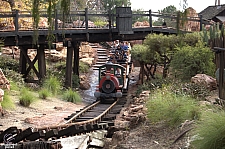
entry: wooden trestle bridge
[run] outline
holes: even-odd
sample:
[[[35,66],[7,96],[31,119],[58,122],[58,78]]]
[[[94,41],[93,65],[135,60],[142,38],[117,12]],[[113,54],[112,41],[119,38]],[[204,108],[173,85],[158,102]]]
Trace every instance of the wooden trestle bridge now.
[[[65,86],[70,87],[72,83],[72,74],[79,75],[79,50],[80,42],[85,41],[92,43],[97,43],[106,41],[123,40],[129,41],[130,40],[143,40],[149,33],[175,34],[177,33],[177,29],[166,27],[154,27],[152,19],[154,17],[170,18],[176,20],[176,16],[158,14],[151,12],[151,10],[137,14],[132,12],[130,7],[118,7],[115,14],[108,12],[94,12],[87,9],[83,11],[70,12],[69,16],[63,24],[64,24],[62,28],[62,14],[55,13],[53,16],[54,20],[54,28],[51,33],[54,37],[54,43],[61,42],[63,42],[65,47],[67,47],[66,73],[65,76]],[[20,50],[20,60],[19,71],[26,78],[32,68],[38,78],[38,81],[45,77],[46,73],[45,49],[48,49],[48,35],[49,31],[47,26],[40,26],[37,31],[39,36],[38,41],[38,45],[33,44],[34,31],[32,23],[32,16],[31,12],[14,11],[16,12],[0,12],[0,20],[9,20],[5,22],[6,28],[0,30],[0,38],[4,45],[5,46],[19,46]],[[133,27],[132,25],[135,17],[143,17],[148,18],[149,26],[145,26]],[[90,18],[97,18],[105,21],[107,24],[103,26],[91,26],[89,22]],[[33,49],[37,49],[37,56],[31,61],[27,53],[28,49]],[[202,29],[203,20],[201,16],[200,17],[188,18],[189,21],[195,21],[199,22],[200,30]],[[40,16],[43,18],[47,18],[47,12],[42,12]],[[38,60],[38,70],[33,66]],[[74,24],[74,20],[79,23]],[[9,27],[13,24],[12,28]]]

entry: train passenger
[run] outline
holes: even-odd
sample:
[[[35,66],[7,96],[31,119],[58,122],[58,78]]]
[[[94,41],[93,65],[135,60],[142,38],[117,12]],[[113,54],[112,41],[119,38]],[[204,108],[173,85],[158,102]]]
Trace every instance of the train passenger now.
[[[127,51],[128,50],[128,46],[125,42],[121,42],[121,45],[120,45],[123,50]]]

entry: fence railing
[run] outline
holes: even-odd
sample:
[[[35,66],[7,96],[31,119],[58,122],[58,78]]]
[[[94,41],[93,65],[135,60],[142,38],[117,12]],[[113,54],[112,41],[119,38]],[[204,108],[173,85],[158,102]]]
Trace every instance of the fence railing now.
[[[119,14],[103,11],[91,11],[87,9],[83,11],[71,11],[63,22],[63,15],[57,11],[52,15],[53,20],[53,30],[61,30],[82,29],[86,30],[91,29],[108,29],[117,28],[116,23],[117,17],[119,17]],[[20,31],[34,30],[33,24],[33,20],[31,12],[25,11],[19,11],[17,10],[13,12],[0,12],[0,31],[15,31],[16,33]],[[152,24],[154,24],[155,18],[169,19],[172,22],[176,23],[177,16],[169,14],[161,14],[150,11],[139,11],[137,12],[133,11],[131,15],[132,19],[132,27],[156,27]],[[43,10],[40,14],[40,21],[38,25],[38,30],[45,30],[49,29],[47,12]],[[197,23],[195,26],[202,30],[202,25],[203,23],[201,15],[200,17],[187,17],[187,21],[195,22]],[[168,25],[167,27],[173,27]],[[163,25],[158,25],[161,26]]]

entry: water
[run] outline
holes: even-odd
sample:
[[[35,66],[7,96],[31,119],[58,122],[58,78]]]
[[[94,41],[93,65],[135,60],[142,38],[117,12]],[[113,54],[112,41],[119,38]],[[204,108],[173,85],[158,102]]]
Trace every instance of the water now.
[[[89,89],[84,91],[83,94],[83,101],[89,103],[91,103],[95,101],[96,99],[94,96],[94,92],[96,91],[96,87],[98,84],[98,70],[89,70],[92,71],[89,77],[90,88]]]

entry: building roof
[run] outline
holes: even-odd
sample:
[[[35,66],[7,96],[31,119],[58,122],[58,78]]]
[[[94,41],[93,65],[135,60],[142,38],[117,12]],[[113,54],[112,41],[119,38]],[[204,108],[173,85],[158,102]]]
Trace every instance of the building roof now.
[[[216,5],[212,6],[209,6],[205,9],[199,13],[200,16],[201,14],[203,18],[206,19],[210,20],[216,16],[220,13],[225,10],[225,3],[224,5],[220,5],[214,6]]]

